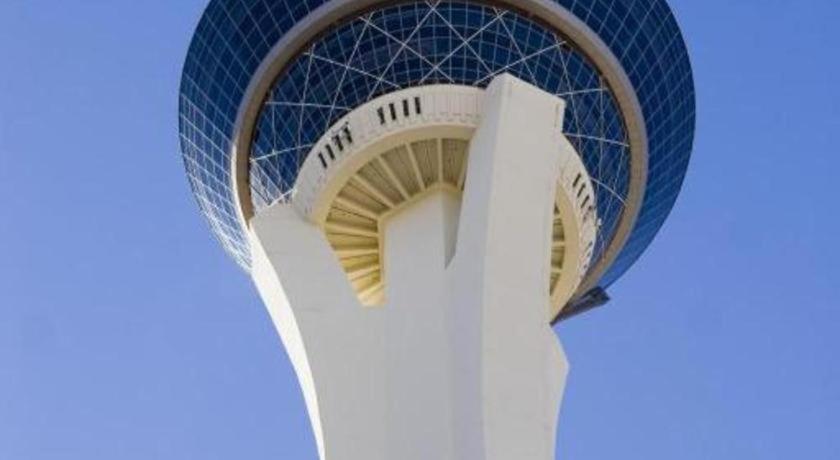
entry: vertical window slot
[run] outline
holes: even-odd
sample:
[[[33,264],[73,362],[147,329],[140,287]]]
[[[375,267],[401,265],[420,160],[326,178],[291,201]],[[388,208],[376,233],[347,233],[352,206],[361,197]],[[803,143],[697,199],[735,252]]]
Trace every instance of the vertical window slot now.
[[[323,153],[319,153],[318,156],[322,165],[324,169],[327,169],[327,164],[325,159],[323,155]]]
[[[392,120],[397,120],[397,115],[396,108],[394,103],[391,103],[389,104],[390,112]]]
[[[420,97],[415,97],[414,99],[415,111],[418,115],[422,114],[421,101]]]
[[[379,115],[380,124],[383,125],[387,122],[386,121],[384,110],[382,107],[381,107],[377,109],[378,117]]]
[[[406,118],[410,116],[409,101],[406,99],[405,98],[402,102],[404,118],[405,116]]]
[[[331,145],[327,144],[326,147],[327,153],[331,160],[335,160],[335,157],[334,152]]]
[[[343,144],[341,140],[340,136],[336,135],[334,137],[333,135],[333,140],[337,147],[338,147],[339,151],[343,151],[344,149]]]
[[[343,128],[343,132],[348,143],[351,144],[353,143],[353,139],[349,126],[345,125]]]

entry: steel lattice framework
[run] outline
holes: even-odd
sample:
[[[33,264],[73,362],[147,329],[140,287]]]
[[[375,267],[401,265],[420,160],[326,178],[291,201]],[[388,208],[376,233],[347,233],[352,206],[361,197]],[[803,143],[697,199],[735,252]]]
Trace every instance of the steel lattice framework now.
[[[278,80],[263,107],[258,132],[251,151],[251,185],[253,204],[257,211],[292,193],[298,170],[315,142],[336,121],[357,106],[382,94],[405,88],[430,84],[463,84],[484,87],[498,74],[507,72],[564,98],[569,105],[565,134],[573,142],[585,161],[595,184],[599,213],[603,220],[596,250],[596,258],[610,241],[623,210],[628,187],[629,147],[621,117],[614,98],[593,64],[564,37],[514,11],[475,3],[422,1],[402,4],[369,12],[335,28],[313,43],[294,60]]]

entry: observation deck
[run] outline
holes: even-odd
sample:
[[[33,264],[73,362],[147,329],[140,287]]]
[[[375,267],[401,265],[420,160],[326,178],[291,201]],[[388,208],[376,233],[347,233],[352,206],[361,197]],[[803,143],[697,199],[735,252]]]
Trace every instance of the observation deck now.
[[[392,1],[372,0],[212,0],[198,26],[184,65],[180,103],[180,133],[184,163],[197,201],[222,245],[245,270],[251,269],[251,255],[246,236],[249,220],[275,202],[293,197],[299,173],[319,139],[344,116],[375,99],[401,90],[430,85],[449,85],[485,88],[494,77],[506,72],[568,102],[562,131],[580,157],[591,178],[594,205],[600,222],[591,263],[578,295],[593,287],[607,287],[630,267],[658,232],[677,196],[689,161],[694,129],[694,90],[690,63],[677,22],[664,0],[494,0]]]

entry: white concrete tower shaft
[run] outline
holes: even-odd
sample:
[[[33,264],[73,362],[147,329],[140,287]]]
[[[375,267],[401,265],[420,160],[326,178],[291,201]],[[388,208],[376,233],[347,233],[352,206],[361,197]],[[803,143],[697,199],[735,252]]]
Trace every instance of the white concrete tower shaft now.
[[[597,218],[591,205],[593,189],[575,152],[561,134],[564,101],[509,76],[499,76],[481,96],[480,115],[473,128],[452,128],[429,122],[409,133],[375,137],[354,160],[351,150],[333,166],[323,156],[313,173],[302,172],[301,196],[305,203],[277,203],[250,221],[254,279],[298,374],[322,460],[455,460],[546,460],[554,458],[556,423],[568,367],[565,355],[550,325],[555,303],[568,301],[588,266]],[[401,206],[381,191],[380,205],[393,209],[380,215],[357,203],[359,214],[373,214],[375,227],[354,226],[326,219],[323,204],[341,200],[340,188],[371,161],[396,184],[392,192],[402,195]],[[465,137],[469,142],[460,180],[450,173],[454,187],[438,187],[425,178],[415,141],[436,131]],[[415,178],[400,181],[399,157],[378,154],[400,148],[406,140]],[[360,243],[339,251],[329,229],[378,242],[374,247]],[[364,144],[360,128],[347,121],[355,131],[355,141],[348,130],[346,143]],[[445,182],[443,148],[437,156],[438,182]],[[431,109],[420,110],[420,99],[404,111],[431,116]],[[347,262],[351,258],[370,261],[362,270]],[[372,283],[353,283],[376,271]],[[551,284],[566,286],[558,295]],[[569,245],[556,257],[559,245]]]

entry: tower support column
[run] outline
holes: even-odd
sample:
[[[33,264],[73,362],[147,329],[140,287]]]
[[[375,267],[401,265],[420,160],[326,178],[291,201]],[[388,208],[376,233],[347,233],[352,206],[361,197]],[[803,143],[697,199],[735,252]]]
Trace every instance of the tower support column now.
[[[470,144],[466,182],[462,198],[445,191],[433,192],[383,221],[386,301],[383,307],[362,307],[322,231],[286,203],[277,203],[250,222],[254,281],[267,305],[298,375],[322,460],[431,460],[553,460],[557,415],[568,367],[562,348],[550,326],[549,282],[551,273],[552,223],[562,149],[569,144],[560,141],[564,101],[511,77],[498,77],[487,90],[481,123]]]
[[[557,415],[568,366],[559,343],[549,324],[549,288],[554,200],[560,165],[561,132],[564,102],[512,77],[499,77],[487,90],[483,119],[472,140],[455,254],[450,271],[452,308],[459,317],[455,324],[468,325],[462,334],[455,331],[458,367],[471,369],[457,378],[459,398],[479,406],[464,406],[458,432],[462,439],[458,444],[465,449],[457,458],[508,459],[553,459]],[[469,393],[479,391],[478,401],[469,399]]]

